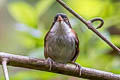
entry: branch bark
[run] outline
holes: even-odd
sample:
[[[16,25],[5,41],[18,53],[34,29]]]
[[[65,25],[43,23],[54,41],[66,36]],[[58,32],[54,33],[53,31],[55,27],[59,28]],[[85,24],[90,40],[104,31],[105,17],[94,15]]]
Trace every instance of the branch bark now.
[[[23,68],[27,68],[32,69],[46,71],[56,73],[67,75],[76,77],[89,79],[96,80],[120,80],[120,75],[115,74],[108,72],[98,70],[82,67],[81,68],[81,75],[79,75],[79,71],[78,68],[76,68],[73,64],[73,66],[66,64],[68,65],[56,63],[53,64],[51,70],[49,70],[49,65],[47,61],[43,59],[32,58],[24,56],[15,55],[7,53],[1,52],[0,53],[0,64],[2,64],[3,57],[5,59],[6,57],[9,66],[19,67]]]
[[[95,18],[91,20],[87,21],[78,14],[64,3],[62,0],[55,0],[59,3],[72,14],[86,25],[88,28],[89,29],[92,31],[97,35],[103,40],[112,48],[117,51],[118,51],[119,55],[120,53],[120,49],[111,42],[108,40],[106,40],[108,39],[104,37],[101,33],[96,30],[92,24],[92,23],[96,21],[100,21],[101,23],[97,28],[97,29],[101,27],[102,27],[102,26],[104,22],[101,18]]]
[[[5,80],[9,80],[9,77],[7,67],[7,58],[2,58],[2,65],[4,74]]]

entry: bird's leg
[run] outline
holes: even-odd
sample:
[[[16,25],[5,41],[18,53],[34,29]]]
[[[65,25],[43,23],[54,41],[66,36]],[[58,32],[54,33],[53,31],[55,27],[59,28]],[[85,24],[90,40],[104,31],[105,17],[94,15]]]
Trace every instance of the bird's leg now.
[[[78,63],[72,62],[70,63],[73,64],[77,67],[75,68],[78,68],[79,72],[79,75],[81,75],[81,67]]]
[[[54,61],[50,58],[48,57],[46,60],[49,65],[49,69],[51,72],[52,66],[54,63]]]

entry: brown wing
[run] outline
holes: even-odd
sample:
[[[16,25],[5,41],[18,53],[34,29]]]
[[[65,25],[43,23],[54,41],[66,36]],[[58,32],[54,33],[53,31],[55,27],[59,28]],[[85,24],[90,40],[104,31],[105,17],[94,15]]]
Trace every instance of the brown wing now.
[[[50,32],[48,32],[45,37],[44,42],[44,54],[45,58],[48,58],[48,53],[47,55],[48,51],[48,47],[46,41],[47,41],[48,33]]]
[[[76,51],[75,49],[75,54],[72,59],[72,60],[70,61],[75,62],[79,54],[79,40],[76,33],[72,30],[72,31],[75,35],[75,47]]]
[[[49,35],[50,31],[53,26],[55,22],[54,21],[51,27],[47,33],[44,39],[44,54],[45,58],[46,58],[50,57],[48,55],[48,47],[47,40],[49,39]]]

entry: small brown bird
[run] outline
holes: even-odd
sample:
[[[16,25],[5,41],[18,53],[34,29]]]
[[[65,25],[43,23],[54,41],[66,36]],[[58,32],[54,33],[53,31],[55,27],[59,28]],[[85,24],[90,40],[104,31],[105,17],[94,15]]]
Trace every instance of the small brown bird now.
[[[79,65],[75,63],[76,58],[78,57],[79,51],[79,42],[78,38],[76,34],[73,30],[69,21],[66,15],[62,13],[59,13],[55,16],[54,21],[49,31],[46,35],[44,43],[44,55],[47,60],[48,58],[50,62],[53,61],[59,63],[64,63],[62,64],[70,63],[74,64],[78,66],[79,66]]]

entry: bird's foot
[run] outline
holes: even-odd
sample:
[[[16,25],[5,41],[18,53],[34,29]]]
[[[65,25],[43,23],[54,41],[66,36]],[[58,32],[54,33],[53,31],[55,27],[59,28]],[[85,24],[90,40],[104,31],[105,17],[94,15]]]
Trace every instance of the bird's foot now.
[[[79,75],[81,76],[81,66],[77,63],[73,62],[70,64],[74,64],[79,71]]]
[[[54,62],[51,58],[47,58],[46,61],[49,65],[49,69],[51,72],[52,66],[54,63]]]

